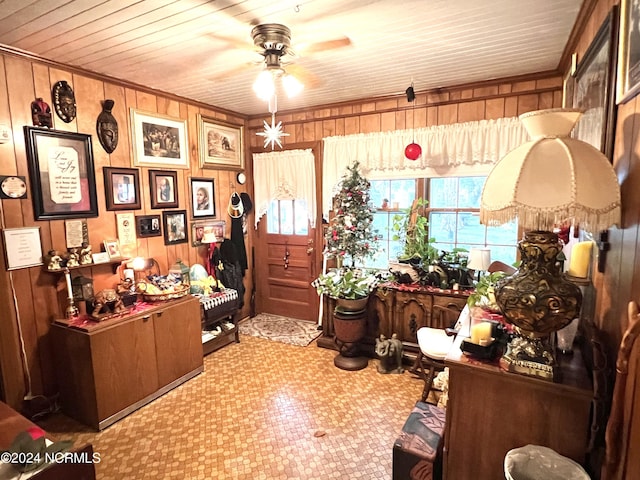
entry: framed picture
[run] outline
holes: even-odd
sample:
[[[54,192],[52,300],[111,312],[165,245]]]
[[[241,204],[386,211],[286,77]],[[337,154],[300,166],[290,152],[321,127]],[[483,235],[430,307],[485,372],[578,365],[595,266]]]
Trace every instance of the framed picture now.
[[[173,171],[149,170],[149,183],[151,203],[151,208],[155,209],[168,208],[174,208],[178,207],[178,203],[177,172]]]
[[[137,236],[141,238],[159,236],[163,233],[161,231],[160,220],[160,215],[146,215],[142,216],[135,216]]]
[[[120,246],[131,245],[136,245],[136,233],[134,215],[131,211],[126,213],[120,213],[116,214],[118,241]]]
[[[215,199],[214,180],[211,178],[190,178],[193,215],[194,218],[203,217],[215,217],[216,213],[215,204]]]
[[[98,216],[94,166],[92,151],[91,135],[72,132],[65,132],[26,126],[24,128],[35,220],[45,220],[94,217]]]
[[[141,209],[141,204],[139,174],[139,169],[129,168],[103,167],[106,205],[107,210],[134,210]]]
[[[613,152],[615,117],[614,77],[615,71],[613,64],[617,57],[617,43],[618,23],[617,6],[614,6],[599,29],[595,37],[578,66],[576,72],[576,83],[574,89],[573,107],[585,110],[573,130],[574,137],[587,142],[603,152],[611,160]]]
[[[153,113],[144,112],[131,108],[131,134],[133,150],[133,166],[189,168],[187,141],[187,124],[186,120],[171,117]]]
[[[43,264],[43,259],[40,235],[40,227],[25,227],[21,228],[6,228],[2,230],[4,239],[5,254],[7,270],[11,270],[35,266]]]
[[[186,218],[186,210],[180,210],[176,211],[168,211],[163,212],[164,236],[164,241],[165,245],[184,243],[188,241]]]
[[[617,96],[616,101],[618,104],[626,102],[635,96],[640,90],[640,0],[621,0],[620,19],[620,27],[619,44],[620,52],[618,64],[617,85]]]
[[[208,222],[195,222],[191,224],[192,236],[192,246],[197,247],[201,246],[203,237],[208,233],[214,233],[219,243],[224,239],[226,223],[225,221],[212,221]]]
[[[243,127],[239,125],[230,124],[206,117],[199,114],[198,119],[200,158],[200,167],[205,168],[215,168],[244,169],[244,158]]]
[[[108,254],[110,259],[120,258],[122,256],[121,253],[119,244],[117,240],[105,240],[104,243],[105,248],[105,252]]]

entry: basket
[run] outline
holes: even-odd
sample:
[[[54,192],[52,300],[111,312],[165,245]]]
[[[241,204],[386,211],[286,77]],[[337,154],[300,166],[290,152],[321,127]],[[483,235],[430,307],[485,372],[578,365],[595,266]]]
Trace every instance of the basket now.
[[[182,285],[180,289],[176,289],[175,291],[171,292],[161,293],[157,294],[153,294],[143,293],[143,297],[145,301],[154,302],[159,301],[163,301],[180,298],[184,296],[189,293],[190,287],[187,285]]]

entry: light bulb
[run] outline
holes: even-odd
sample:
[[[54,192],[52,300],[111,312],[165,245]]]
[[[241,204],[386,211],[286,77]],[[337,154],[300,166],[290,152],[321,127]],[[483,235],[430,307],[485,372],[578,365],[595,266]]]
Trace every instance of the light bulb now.
[[[259,98],[263,100],[268,101],[270,97],[274,94],[275,90],[275,86],[273,76],[269,70],[263,70],[257,77],[253,85],[253,89],[256,94]]]
[[[303,90],[304,86],[299,80],[292,75],[285,73],[282,77],[282,81],[284,89],[288,97],[292,97],[297,95]]]

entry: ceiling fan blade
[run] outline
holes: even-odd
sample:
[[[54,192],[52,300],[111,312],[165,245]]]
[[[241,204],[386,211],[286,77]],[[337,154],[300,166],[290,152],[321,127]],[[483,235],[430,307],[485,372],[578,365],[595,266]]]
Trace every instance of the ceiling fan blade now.
[[[303,84],[305,89],[312,89],[318,87],[322,83],[318,77],[303,67],[296,64],[290,64],[285,67],[286,72],[294,76]]]
[[[297,44],[294,46],[296,55],[301,56],[342,48],[350,46],[352,42],[347,36],[339,38],[318,42],[305,44]]]
[[[229,77],[243,72],[247,70],[256,68],[256,64],[252,62],[246,62],[228,70],[222,71],[216,75],[208,77],[207,76],[207,80],[217,82],[224,79],[228,79]]]

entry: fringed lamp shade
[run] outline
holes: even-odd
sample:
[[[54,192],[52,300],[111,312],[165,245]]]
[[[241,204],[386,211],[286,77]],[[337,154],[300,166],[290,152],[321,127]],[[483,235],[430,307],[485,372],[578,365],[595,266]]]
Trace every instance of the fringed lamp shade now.
[[[506,320],[515,326],[519,336],[511,341],[501,363],[511,371],[552,379],[556,374],[553,350],[548,340],[549,335],[567,325],[579,315],[582,298],[580,289],[562,274],[561,265],[557,258],[562,248],[557,235],[552,232],[555,226],[568,222],[594,232],[606,229],[620,220],[620,190],[615,171],[605,155],[588,143],[569,137],[570,132],[581,114],[580,110],[562,109],[551,109],[522,114],[520,118],[532,139],[510,152],[496,164],[486,180],[481,198],[480,221],[486,225],[499,225],[515,219],[526,232],[519,245],[522,262],[518,271],[496,284],[496,300]]]
[[[606,156],[589,144],[570,137],[570,133],[581,114],[581,110],[561,109],[551,109],[526,113],[519,117],[533,140],[514,149],[496,164],[486,181],[481,198],[480,221],[486,225],[500,225],[517,218],[519,225],[526,230],[553,230],[554,226],[567,221],[578,224],[593,232],[604,230],[620,222],[620,189],[615,172]]]

